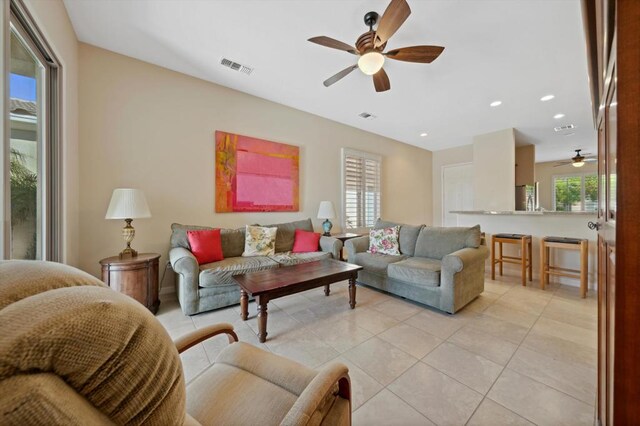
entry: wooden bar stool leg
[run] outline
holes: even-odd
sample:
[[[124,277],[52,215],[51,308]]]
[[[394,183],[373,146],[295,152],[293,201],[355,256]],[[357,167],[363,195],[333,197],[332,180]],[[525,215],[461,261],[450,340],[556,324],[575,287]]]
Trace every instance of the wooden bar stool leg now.
[[[580,253],[581,257],[580,266],[580,279],[581,297],[586,298],[588,287],[588,240],[581,241]]]
[[[526,286],[527,272],[527,261],[526,263],[527,255],[527,243],[526,238],[522,237],[521,240],[521,278],[522,286]]]
[[[551,248],[547,246],[545,246],[545,256],[546,260],[545,269],[545,276],[546,278],[545,285],[549,285],[551,275],[548,273],[551,269],[552,268],[551,259]]]
[[[533,255],[532,254],[532,238],[528,240],[528,261],[529,263],[528,266],[529,280],[531,283],[532,279],[532,268],[533,270],[532,259]]]
[[[495,238],[496,237],[492,236],[491,241],[491,279],[495,281]]]
[[[500,242],[498,242],[499,246],[499,257],[500,261],[499,270],[500,276],[503,276],[503,244],[500,240]]]
[[[540,242],[540,288],[544,290],[546,286],[545,277],[546,279],[546,259],[545,254],[546,252],[544,239],[541,239]]]

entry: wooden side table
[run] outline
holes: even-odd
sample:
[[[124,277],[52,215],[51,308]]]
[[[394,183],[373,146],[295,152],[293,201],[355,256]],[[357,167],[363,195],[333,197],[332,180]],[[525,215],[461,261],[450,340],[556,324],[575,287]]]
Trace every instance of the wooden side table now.
[[[157,312],[160,304],[159,297],[159,262],[160,254],[152,253],[147,253],[132,257],[128,257],[121,259],[118,255],[100,260],[102,267],[102,280],[113,289],[129,296],[133,298],[145,306],[154,314]]]
[[[365,234],[349,233],[343,233],[339,234],[333,234],[330,236],[339,240],[344,244],[346,240],[363,236]],[[338,260],[344,261],[346,261],[345,260],[343,256],[343,252],[341,249],[340,254],[340,259]]]

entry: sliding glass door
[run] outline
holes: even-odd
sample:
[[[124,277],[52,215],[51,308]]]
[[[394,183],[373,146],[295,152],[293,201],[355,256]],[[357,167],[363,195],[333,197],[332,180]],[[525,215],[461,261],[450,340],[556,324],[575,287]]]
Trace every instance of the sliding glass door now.
[[[5,160],[3,164],[4,192],[3,196],[5,220],[2,257],[10,259],[45,260],[59,260],[61,248],[59,219],[60,201],[59,127],[58,76],[59,69],[45,41],[41,36],[21,2],[11,1],[10,8],[7,45],[9,52],[3,56],[8,63],[4,68],[8,85],[5,102],[8,112],[4,122],[6,127],[4,145]]]

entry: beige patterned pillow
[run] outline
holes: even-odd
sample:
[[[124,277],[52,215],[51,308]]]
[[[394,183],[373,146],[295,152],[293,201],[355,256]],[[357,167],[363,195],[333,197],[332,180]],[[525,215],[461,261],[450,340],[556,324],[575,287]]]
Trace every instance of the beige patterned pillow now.
[[[275,254],[275,241],[277,229],[276,227],[263,227],[246,225],[244,253],[243,251],[242,256],[244,257],[259,256],[267,256]]]

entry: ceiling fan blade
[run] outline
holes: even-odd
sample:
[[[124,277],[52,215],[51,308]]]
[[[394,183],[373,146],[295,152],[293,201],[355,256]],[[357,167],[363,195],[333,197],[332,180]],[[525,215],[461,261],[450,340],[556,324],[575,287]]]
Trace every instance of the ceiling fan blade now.
[[[323,82],[324,86],[328,87],[343,78],[354,70],[358,67],[357,63],[356,65],[351,66],[339,72]]]
[[[430,63],[440,55],[444,49],[444,47],[438,46],[412,46],[391,50],[384,55],[391,59],[409,62],[424,63]]]
[[[308,41],[327,47],[345,51],[352,54],[356,55],[358,54],[357,50],[353,47],[347,44],[329,37],[323,36],[319,36],[317,37],[311,37]]]
[[[568,165],[573,163],[573,161],[563,161],[565,162],[560,162],[556,163],[553,167],[558,167]]]
[[[598,161],[597,158],[593,157],[588,157],[590,158],[586,158],[582,161],[587,162],[596,162]]]
[[[392,0],[380,19],[376,32],[375,47],[379,47],[389,40],[390,37],[395,33],[408,17],[411,12],[411,10],[406,0]]]
[[[388,76],[382,67],[377,73],[373,75],[373,79],[376,92],[382,92],[386,91],[390,89],[390,82]]]

